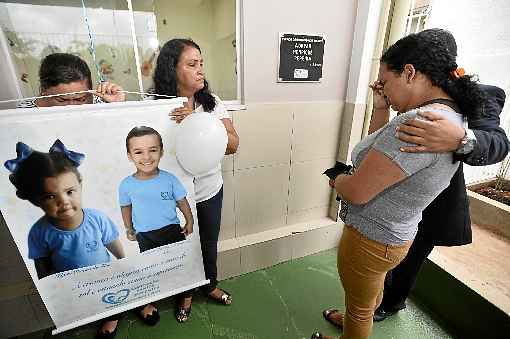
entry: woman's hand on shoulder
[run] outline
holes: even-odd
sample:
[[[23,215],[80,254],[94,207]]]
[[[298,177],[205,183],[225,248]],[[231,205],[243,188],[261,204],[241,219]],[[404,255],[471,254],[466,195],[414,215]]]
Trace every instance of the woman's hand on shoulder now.
[[[118,102],[125,101],[126,97],[125,93],[123,91],[122,87],[113,83],[107,82],[103,82],[98,85],[95,94],[100,97],[106,102]]]

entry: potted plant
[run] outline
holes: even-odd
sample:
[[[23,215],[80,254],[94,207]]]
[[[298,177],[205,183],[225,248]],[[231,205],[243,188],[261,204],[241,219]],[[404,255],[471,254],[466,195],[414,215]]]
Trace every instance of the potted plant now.
[[[488,180],[468,186],[468,194],[470,201],[470,211],[472,222],[489,229],[500,235],[510,239],[510,180],[506,179],[510,166],[510,157],[507,157],[501,166],[496,178]]]
[[[500,168],[499,172],[495,180],[494,180],[489,183],[474,190],[477,193],[510,206],[510,181],[506,179],[506,175],[510,166],[510,156],[504,162]]]

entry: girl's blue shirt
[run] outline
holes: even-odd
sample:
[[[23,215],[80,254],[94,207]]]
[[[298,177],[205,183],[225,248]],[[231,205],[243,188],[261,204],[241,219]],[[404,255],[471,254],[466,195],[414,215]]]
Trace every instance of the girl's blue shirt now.
[[[92,209],[83,209],[84,217],[82,224],[74,230],[70,231],[60,230],[52,224],[46,216],[42,217],[31,227],[28,238],[29,258],[34,260],[40,258],[49,257],[58,272],[104,263],[110,261],[110,254],[105,246],[119,238],[119,233],[116,226],[106,215],[99,211]]]

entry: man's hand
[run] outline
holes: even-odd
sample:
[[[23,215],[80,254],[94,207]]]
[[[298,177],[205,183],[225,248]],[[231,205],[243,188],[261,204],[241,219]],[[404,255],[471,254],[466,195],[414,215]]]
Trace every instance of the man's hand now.
[[[106,102],[118,102],[125,101],[126,95],[123,90],[120,86],[109,82],[104,82],[99,84],[96,90],[96,95],[100,97]]]
[[[397,137],[401,140],[405,142],[416,144],[418,146],[410,146],[401,148],[401,151],[410,153],[429,152],[438,153],[455,151],[458,147],[465,134],[465,130],[462,127],[451,122],[439,114],[432,112],[419,112],[418,115],[429,120],[411,119],[397,127]]]

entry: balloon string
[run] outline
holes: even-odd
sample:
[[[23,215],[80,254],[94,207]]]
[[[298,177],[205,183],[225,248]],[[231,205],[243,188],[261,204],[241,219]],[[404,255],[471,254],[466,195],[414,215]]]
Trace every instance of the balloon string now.
[[[85,4],[84,0],[82,0],[83,15],[86,25],[88,31],[90,47],[89,46],[89,51],[92,57],[98,76],[98,78],[100,82],[104,82],[105,81],[102,73],[96,59],[96,53],[95,49],[94,40],[90,26],[88,18]]]
[[[70,92],[66,93],[49,95],[24,98],[15,99],[0,101],[0,104],[5,103],[22,101],[29,100],[34,100],[38,99],[54,97],[61,96],[78,94],[89,93],[97,93],[97,91],[95,90],[83,90],[85,91]],[[172,96],[152,93],[129,91],[121,90],[123,91],[118,91],[120,92],[130,94],[134,94],[150,96],[154,96],[170,98],[175,98],[178,96]]]

